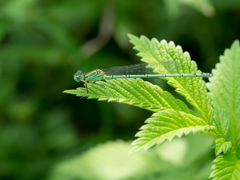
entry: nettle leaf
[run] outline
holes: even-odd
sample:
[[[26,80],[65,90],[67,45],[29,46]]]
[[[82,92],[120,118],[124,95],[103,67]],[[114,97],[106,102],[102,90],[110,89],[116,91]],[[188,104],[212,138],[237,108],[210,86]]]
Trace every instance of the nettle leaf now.
[[[212,171],[209,178],[211,178],[214,180],[238,180],[240,176],[240,162],[235,153],[229,153],[225,154],[222,154],[217,157],[213,162],[213,164],[211,168]]]
[[[139,83],[135,80],[118,79],[116,80],[110,80],[106,82],[101,82],[105,87],[89,83],[88,82],[89,90],[89,94],[85,94],[84,89],[79,88],[76,90],[68,90],[64,92],[74,94],[80,96],[84,96],[90,99],[97,99],[105,101],[113,101],[130,104],[157,112],[162,108],[170,109],[168,108],[176,109],[175,107],[171,107],[165,104],[179,102],[181,101],[175,99],[167,93],[160,93],[161,99],[158,98],[159,91],[163,92],[156,86],[150,86],[150,90],[148,87],[149,83],[147,84],[143,82]],[[129,34],[131,41],[135,46],[133,48],[139,51],[138,55],[142,57],[142,61],[149,63],[150,67],[153,68],[156,73],[170,74],[174,65],[164,64],[160,65],[157,63],[169,61],[176,63],[175,73],[201,73],[197,69],[196,63],[190,59],[190,55],[182,50],[180,46],[175,46],[173,42],[168,43],[164,40],[159,42],[155,39],[150,40],[143,36],[139,38]],[[195,107],[198,112],[208,124],[211,124],[212,118],[212,109],[210,105],[210,100],[207,94],[205,83],[201,77],[168,77],[165,78],[171,86],[175,87],[177,92],[185,97],[188,102]],[[183,103],[180,103],[182,108],[184,108],[186,112],[190,112]],[[113,98],[110,94],[107,90],[109,90],[113,96]]]
[[[207,132],[214,131],[215,127],[213,126],[208,125],[203,119],[187,113],[185,112],[169,109],[170,110],[165,110],[155,113],[148,119],[146,121],[147,124],[144,125],[139,129],[142,130],[135,135],[140,138],[135,140],[132,144],[134,145],[132,152],[135,152],[141,150],[146,150],[153,146],[157,144],[161,144],[167,140],[171,141],[171,140],[177,136],[178,137],[189,134],[190,133],[203,132]]]
[[[175,98],[168,92],[162,90],[160,87],[138,78],[136,79],[125,79],[111,80],[107,80],[107,82],[101,82],[105,87],[95,84],[88,84],[89,93],[87,94],[85,88],[79,88],[75,90],[67,90],[63,92],[67,93],[72,94],[79,96],[84,96],[90,99],[97,99],[102,101],[115,102],[129,104],[156,112],[162,109],[173,109],[187,112],[193,114],[193,112],[182,101]],[[106,88],[111,92],[110,95]],[[111,96],[112,93],[114,97]]]
[[[183,51],[181,47],[176,45],[172,42],[168,43],[164,40],[160,42],[154,38],[150,40],[144,36],[138,37],[129,34],[130,42],[134,44],[134,49],[140,52],[137,54],[142,57],[142,61],[146,63],[155,64],[158,62],[167,61],[173,61],[177,63],[179,67],[176,69],[176,73],[200,73],[195,62],[191,60],[189,53]],[[195,107],[198,112],[209,125],[212,121],[212,109],[209,96],[208,96],[205,83],[201,77],[168,77],[166,78],[162,78],[167,80],[169,85],[173,86],[179,94],[185,97],[190,104]],[[169,68],[163,65],[162,67],[152,65],[151,67],[154,68],[155,72],[159,73],[166,74],[172,73]]]
[[[239,122],[240,116],[240,75],[239,71],[240,67],[240,46],[239,41],[235,41],[232,45],[230,49],[225,50],[224,55],[220,57],[220,63],[216,65],[216,69],[213,72],[213,77],[210,78],[210,83],[208,83],[208,87],[210,90],[210,95],[212,99],[212,104],[214,108],[214,123],[216,127],[217,131],[221,138],[216,144],[216,154],[225,153],[217,157],[212,166],[213,170],[211,176],[215,179],[240,179],[240,175],[239,170],[240,170],[239,161],[239,152],[240,148],[239,144],[240,138],[240,120]]]
[[[216,156],[220,155],[218,154],[224,153],[224,154],[228,152],[231,148],[232,146],[232,142],[228,141],[227,143],[224,138],[219,138],[214,141],[215,151]]]
[[[169,93],[164,91],[159,87],[151,84],[140,79],[115,79],[98,82],[98,85],[93,83],[88,83],[89,94],[87,94],[85,88],[79,88],[76,90],[67,90],[66,93],[74,94],[78,96],[84,96],[90,99],[95,99],[112,102],[112,101],[129,104],[156,112],[153,116],[146,121],[146,125],[142,126],[141,131],[136,134],[138,138],[134,142],[133,152],[142,149],[147,149],[156,144],[161,144],[166,140],[170,140],[177,136],[179,137],[190,133],[203,132],[214,133],[215,129],[212,125],[212,109],[210,103],[210,99],[207,93],[205,82],[203,81],[201,77],[166,77],[164,78],[171,86],[175,87],[177,92],[185,97],[188,102],[196,108],[201,117],[197,117],[195,113],[191,110],[181,101],[175,98]],[[182,50],[180,46],[175,46],[173,42],[168,43],[164,40],[159,42],[155,39],[150,40],[143,36],[139,38],[129,34],[131,41],[134,45],[134,49],[139,51],[138,55],[142,57],[144,62],[157,73],[164,74],[172,74],[173,72],[178,74],[187,73],[200,73],[195,62],[191,60],[190,55]]]
[[[240,120],[239,122],[240,114],[240,80],[239,82],[240,76],[240,48],[239,41],[235,41],[232,45],[230,49],[225,50],[224,55],[220,57],[220,63],[216,65],[216,69],[212,71],[214,75],[210,79],[210,83],[207,85],[210,90],[211,95],[213,107],[217,110],[213,113],[216,113],[214,121],[218,128],[219,132],[223,132],[224,137],[233,142],[233,146],[237,149],[239,145],[240,131]],[[226,124],[227,121],[227,126]]]

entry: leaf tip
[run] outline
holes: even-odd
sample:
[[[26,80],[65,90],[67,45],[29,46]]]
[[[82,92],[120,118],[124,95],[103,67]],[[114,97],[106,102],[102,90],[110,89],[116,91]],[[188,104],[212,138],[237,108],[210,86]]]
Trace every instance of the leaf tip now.
[[[71,89],[69,90],[65,90],[61,92],[63,93],[76,95],[77,93],[75,89]]]

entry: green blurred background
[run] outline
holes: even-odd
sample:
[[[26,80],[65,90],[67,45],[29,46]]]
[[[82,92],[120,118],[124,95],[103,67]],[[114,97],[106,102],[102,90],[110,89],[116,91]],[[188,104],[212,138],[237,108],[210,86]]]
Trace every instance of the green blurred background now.
[[[80,99],[74,96],[62,93],[63,90],[76,88],[84,85],[73,81],[73,75],[78,68],[86,72],[98,68],[103,68],[120,65],[126,65],[140,62],[128,39],[127,34],[142,35],[152,38],[171,40],[180,45],[191,54],[192,59],[196,60],[200,69],[205,72],[211,72],[225,48],[230,47],[231,43],[240,36],[240,0],[143,0],[139,1],[127,0],[10,0],[0,0],[0,151],[0,179],[8,180],[23,179],[42,179],[49,178],[54,168],[61,162],[81,154],[97,144],[116,139],[129,140],[134,139],[134,135],[145,120],[151,113],[131,106],[115,103],[99,102],[95,100]],[[74,179],[85,179],[80,176]],[[69,176],[62,179],[71,179]],[[170,87],[163,86],[166,90]]]

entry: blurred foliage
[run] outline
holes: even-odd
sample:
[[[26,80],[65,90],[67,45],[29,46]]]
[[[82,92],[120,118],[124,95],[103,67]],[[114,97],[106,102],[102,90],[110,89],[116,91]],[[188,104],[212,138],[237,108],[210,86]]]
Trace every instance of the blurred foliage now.
[[[218,60],[219,54],[235,40],[239,37],[240,28],[239,24],[240,10],[240,1],[236,0],[187,0],[168,0],[163,1],[155,0],[132,1],[124,0],[96,0],[90,1],[72,0],[0,0],[0,7],[0,145],[0,179],[44,179],[54,165],[60,161],[80,153],[92,146],[104,141],[119,138],[127,140],[132,139],[137,130],[150,113],[125,105],[105,103],[82,99],[60,93],[66,89],[70,89],[80,86],[73,81],[72,76],[78,68],[87,71],[97,68],[102,68],[119,65],[139,63],[139,61],[132,50],[127,37],[127,33],[138,35],[143,34],[151,38],[171,40],[180,45],[191,54],[193,59],[196,59],[202,71],[210,71]]]
[[[75,179],[136,179],[169,180],[173,179],[184,180],[194,180],[192,179],[201,180],[208,179],[212,157],[212,155],[209,150],[212,143],[212,139],[205,135],[191,135],[185,138],[172,140],[174,142],[168,142],[159,148],[159,147],[144,152],[129,154],[131,147],[129,142],[125,142],[118,140],[114,142],[109,142],[97,146],[84,153],[73,158],[69,158],[58,164],[52,173],[49,177],[50,180]],[[202,146],[198,148],[197,144],[202,144]],[[195,148],[193,150],[189,147]]]

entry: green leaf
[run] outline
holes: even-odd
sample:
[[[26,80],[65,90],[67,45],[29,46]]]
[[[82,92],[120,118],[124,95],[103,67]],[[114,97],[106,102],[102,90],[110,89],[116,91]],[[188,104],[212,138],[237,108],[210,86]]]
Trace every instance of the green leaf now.
[[[209,159],[205,159],[201,161],[201,167],[197,160],[208,154],[211,146],[211,140],[209,140],[209,136],[199,135],[194,136],[189,136],[183,139],[176,139],[170,143],[166,143],[159,148],[151,149],[151,151],[134,153],[129,155],[128,153],[131,148],[130,142],[125,142],[121,140],[109,141],[90,148],[86,151],[78,154],[74,153],[72,157],[67,156],[62,162],[58,162],[50,172],[47,180],[74,180],[78,179],[95,180],[117,180],[121,179],[128,180],[144,180],[148,179],[155,180],[166,180],[175,179],[179,180],[194,179],[207,179],[211,163]],[[195,145],[205,143],[199,147]],[[196,147],[193,149],[188,149],[192,147]]]
[[[216,139],[214,143],[215,147],[215,152],[216,156],[217,156],[222,153],[224,153],[224,154],[228,152],[232,146],[232,142],[226,142],[224,138],[219,138],[217,139]]]
[[[210,174],[210,178],[213,178],[213,180],[238,180],[240,177],[240,162],[237,157],[235,153],[226,153],[228,154],[223,154],[218,156],[213,162],[213,164],[211,168],[212,169],[212,173]]]
[[[88,84],[89,93],[86,95],[86,88],[78,88],[75,90],[68,90],[64,91],[65,93],[74,94],[74,95],[87,97],[90,99],[96,99],[104,101],[112,102],[116,102],[129,104],[156,112],[162,109],[173,109],[190,113],[194,114],[182,101],[175,98],[168,92],[163,90],[158,86],[154,85],[150,83],[137,78],[138,79],[127,79],[109,80],[106,82],[101,82],[105,87],[95,84]],[[107,88],[111,93],[110,95],[106,88]],[[114,96],[112,98],[111,94]]]
[[[232,45],[230,49],[225,50],[224,55],[220,57],[220,63],[216,65],[216,69],[213,72],[213,77],[210,78],[210,82],[207,87],[210,89],[210,93],[215,111],[214,112],[214,122],[218,131],[227,141],[231,141],[233,144],[233,148],[238,149],[239,145],[240,135],[239,136],[240,128],[240,120],[239,122],[240,114],[240,75],[239,71],[240,67],[240,48],[239,41],[235,41]]]
[[[157,112],[152,117],[147,120],[147,124],[141,127],[141,131],[137,133],[138,139],[133,142],[134,147],[132,151],[137,151],[141,149],[147,149],[156,144],[160,144],[167,140],[171,140],[176,136],[180,137],[190,133],[203,132],[214,133],[215,127],[211,126],[212,118],[212,109],[210,103],[210,99],[207,93],[205,82],[199,77],[167,77],[165,78],[171,86],[175,87],[177,92],[185,97],[188,102],[193,105],[202,117],[197,117],[182,101],[175,99],[172,95],[167,92],[165,92],[159,87],[151,84],[140,79],[124,79],[110,80],[97,82],[101,84],[88,83],[88,87],[89,93],[87,94],[85,88],[79,88],[76,90],[68,90],[63,92],[95,99],[107,101],[111,102],[112,101],[129,104]],[[129,35],[131,42],[135,45],[134,48],[139,51],[138,55],[142,57],[142,61],[146,62],[156,73],[169,74],[173,72],[178,73],[199,73],[196,63],[190,59],[189,53],[183,53],[183,52],[180,46],[175,46],[173,42],[168,43],[164,41],[159,42],[155,39],[150,40],[143,36],[140,39],[132,35]],[[163,61],[172,63],[158,63]]]
[[[189,53],[183,51],[181,47],[176,45],[172,42],[168,43],[163,39],[160,43],[155,39],[150,40],[144,36],[138,37],[129,34],[130,42],[134,44],[134,49],[140,52],[137,54],[141,57],[143,62],[150,63],[155,63],[163,61],[167,61],[171,60],[179,64],[180,68],[177,69],[177,73],[194,73],[201,72],[197,68],[197,66],[195,62],[191,60]],[[210,99],[207,93],[206,88],[205,82],[199,77],[170,77],[166,78],[162,78],[168,80],[169,85],[173,86],[179,94],[185,97],[188,102],[195,107],[198,112],[209,125],[212,123],[212,109],[210,103]],[[152,65],[155,71],[156,72],[166,74],[171,73],[170,69],[167,67],[162,66],[162,67]]]
[[[78,96],[84,96],[93,99],[108,101],[113,101],[125,103],[152,110],[156,112],[162,109],[174,109],[191,113],[185,104],[180,101],[175,99],[168,93],[164,92],[158,87],[140,80],[141,79],[135,80],[117,79],[119,80],[109,80],[106,82],[101,81],[102,86],[91,83],[88,83],[89,88],[89,92],[87,95],[85,90],[80,88],[76,90],[64,91],[67,93],[75,94]],[[138,55],[142,57],[142,61],[149,63],[149,65],[156,73],[171,74],[173,69],[175,73],[199,73],[196,63],[190,59],[190,55],[183,52],[180,46],[175,46],[173,42],[168,43],[164,40],[159,42],[155,39],[150,40],[143,36],[140,38],[129,34],[131,41],[135,46],[133,48],[139,51]],[[209,125],[211,125],[212,119],[212,109],[210,105],[210,99],[207,94],[205,82],[203,81],[201,77],[168,77],[165,78],[171,86],[175,87],[177,92],[185,97],[188,102],[195,107],[198,112]],[[163,61],[168,62],[175,62],[172,64],[164,63],[162,64],[158,63]],[[177,105],[176,107],[172,103]]]
[[[208,87],[210,90],[210,94],[212,99],[212,103],[214,108],[214,123],[219,134],[222,138],[217,139],[215,142],[215,152],[218,157],[213,161],[211,177],[214,179],[240,179],[240,175],[239,171],[240,169],[239,158],[239,143],[240,137],[239,133],[240,129],[240,120],[239,122],[240,114],[240,76],[239,72],[240,66],[239,59],[240,61],[240,48],[239,41],[235,41],[232,45],[230,49],[225,50],[224,55],[220,57],[220,63],[216,65],[216,69],[213,72],[213,77],[210,78],[210,83],[208,83]],[[223,152],[224,154],[219,155]],[[231,153],[229,152],[231,148]]]
[[[142,149],[146,150],[153,146],[157,144],[161,144],[165,141],[167,140],[171,141],[175,136],[180,137],[184,135],[186,135],[192,132],[192,133],[201,132],[207,132],[212,131],[216,128],[213,126],[208,125],[203,119],[190,114],[183,112],[170,109],[168,110],[159,111],[158,113],[154,113],[151,118],[147,119],[146,122],[147,124],[140,127],[141,131],[136,134],[138,138],[133,142],[134,148],[133,146],[132,152],[134,152],[138,151]]]

